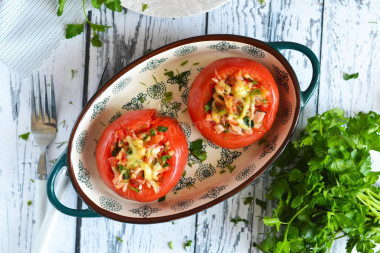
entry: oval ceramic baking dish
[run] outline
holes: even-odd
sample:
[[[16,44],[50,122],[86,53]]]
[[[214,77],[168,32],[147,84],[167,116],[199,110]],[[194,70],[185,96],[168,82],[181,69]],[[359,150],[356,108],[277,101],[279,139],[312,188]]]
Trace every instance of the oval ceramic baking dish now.
[[[318,59],[311,50],[300,44],[289,42],[264,42],[250,38],[232,35],[208,35],[186,39],[164,46],[133,62],[114,77],[91,98],[79,116],[71,134],[67,150],[57,161],[48,180],[48,197],[52,204],[62,213],[78,217],[93,217],[102,216],[122,222],[135,223],[154,223],[168,221],[188,216],[210,207],[236,194],[260,176],[275,160],[281,153],[291,138],[297,123],[300,112],[312,95],[317,86],[320,69]],[[96,165],[95,152],[97,141],[105,127],[127,111],[142,109],[156,109],[161,114],[176,118],[180,123],[189,143],[202,137],[192,122],[186,110],[187,97],[192,81],[203,68],[215,60],[227,57],[243,57],[252,59],[260,63],[270,70],[278,86],[280,98],[279,110],[271,130],[266,134],[264,143],[255,143],[247,147],[231,150],[219,147],[204,139],[203,146],[207,153],[207,160],[202,163],[190,153],[186,172],[170,193],[166,195],[165,201],[142,203],[124,199],[109,189],[100,178]],[[63,166],[68,166],[71,181],[78,194],[89,207],[85,210],[71,209],[61,204],[55,196],[54,183],[57,175]],[[306,91],[301,91],[296,75],[290,64],[278,50],[291,49],[305,54],[312,63],[312,79]],[[164,93],[172,92],[172,99],[164,99]]]

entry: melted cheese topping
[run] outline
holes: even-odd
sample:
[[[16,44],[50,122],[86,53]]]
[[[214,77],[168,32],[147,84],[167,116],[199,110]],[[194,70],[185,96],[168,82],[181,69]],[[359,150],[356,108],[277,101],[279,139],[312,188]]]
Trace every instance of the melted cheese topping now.
[[[138,137],[134,134],[130,136],[126,136],[125,139],[118,141],[117,146],[121,148],[116,157],[117,161],[117,166],[112,167],[114,174],[113,182],[116,188],[125,191],[130,188],[138,192],[142,187],[144,185],[149,188],[153,188],[156,193],[159,191],[159,183],[160,175],[168,169],[169,165],[166,161],[169,160],[174,153],[174,151],[170,151],[170,145],[169,141],[164,144],[151,144],[150,142],[151,136],[149,130],[147,133],[141,134]],[[163,136],[161,135],[155,134],[157,139],[162,140]],[[138,182],[138,188],[131,186],[131,181],[134,182],[135,187]]]
[[[265,107],[269,93],[263,86],[247,74],[243,74],[240,72],[235,75],[230,75],[223,79],[216,72],[216,78],[211,79],[215,84],[215,91],[212,97],[211,107],[209,104],[209,112],[205,119],[215,123],[215,129],[217,133],[228,132],[241,135],[248,134],[252,134],[252,128],[259,129],[265,116],[265,112],[259,111],[258,107],[264,105]]]

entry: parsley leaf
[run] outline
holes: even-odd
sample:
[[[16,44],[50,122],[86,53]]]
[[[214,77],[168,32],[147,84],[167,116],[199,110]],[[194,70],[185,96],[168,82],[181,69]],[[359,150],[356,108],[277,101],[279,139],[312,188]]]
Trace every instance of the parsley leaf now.
[[[27,140],[28,140],[30,133],[31,132],[29,132],[19,135],[19,139],[20,138],[26,141]]]
[[[206,160],[207,158],[207,153],[204,149],[203,144],[203,140],[201,139],[199,139],[190,143],[190,147],[189,149],[191,154],[197,158],[202,162]]]
[[[244,199],[243,204],[245,205],[249,205],[253,202],[254,198],[250,196],[245,198]]]
[[[61,16],[63,12],[64,8],[64,7],[66,0],[58,0],[59,6],[57,12],[57,16]]]
[[[343,76],[343,79],[347,81],[348,80],[353,79],[357,79],[359,75],[359,73],[347,74],[346,72]]]
[[[82,24],[68,24],[66,27],[66,33],[65,35],[66,39],[69,39],[74,37],[82,33],[84,29],[84,23]]]
[[[30,199],[27,203],[28,206],[31,206],[32,205],[32,201]]]
[[[164,132],[162,133],[167,132],[168,128],[169,127],[163,126],[158,126],[157,129],[159,132]]]
[[[120,241],[120,242],[124,242],[123,241],[120,237],[116,236],[116,239]]]
[[[145,10],[149,8],[148,5],[149,4],[143,3],[142,6],[142,12],[146,11]]]
[[[184,249],[186,250],[186,248],[191,246],[192,242],[192,240],[188,240],[184,245]]]
[[[99,36],[98,34],[94,34],[94,35],[91,40],[91,44],[95,47],[100,47],[102,46],[102,42],[100,41]]]
[[[171,240],[168,244],[170,249],[173,250],[173,242]]]
[[[158,202],[161,202],[165,201],[166,197],[167,196],[164,196],[160,198],[159,197]]]

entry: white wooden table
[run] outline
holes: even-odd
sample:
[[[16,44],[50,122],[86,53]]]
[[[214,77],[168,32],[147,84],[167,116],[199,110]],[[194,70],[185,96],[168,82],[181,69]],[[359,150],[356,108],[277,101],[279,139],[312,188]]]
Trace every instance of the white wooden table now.
[[[66,144],[60,147],[58,143],[67,141],[72,127],[85,101],[94,93],[107,59],[110,63],[105,76],[106,80],[150,49],[155,49],[168,43],[193,36],[208,34],[237,34],[256,38],[265,41],[291,41],[303,44],[312,49],[321,61],[321,75],[319,87],[301,115],[298,130],[305,126],[307,118],[335,107],[346,109],[346,116],[361,111],[380,110],[380,0],[347,1],[329,0],[267,0],[262,5],[256,0],[233,0],[227,4],[208,13],[191,17],[171,19],[153,18],[125,10],[121,13],[112,13],[107,10],[93,11],[93,20],[114,26],[101,37],[105,44],[100,49],[86,45],[86,34],[63,42],[38,70],[41,75],[54,75],[59,123],[57,136],[47,153],[50,168],[57,157],[64,151]],[[264,211],[257,204],[250,207],[243,204],[243,198],[253,196],[263,200],[271,178],[267,176],[253,183],[237,195],[213,207],[194,215],[177,221],[151,225],[141,225],[125,224],[104,218],[78,219],[60,214],[50,247],[53,252],[184,252],[183,244],[189,239],[193,242],[186,252],[256,252],[253,243],[261,240],[265,229],[260,217],[270,214],[271,204]],[[29,252],[35,235],[32,234],[34,220],[33,205],[28,206],[27,202],[34,199],[35,186],[31,180],[35,178],[39,152],[38,147],[31,137],[25,142],[19,135],[30,131],[30,84],[28,80],[24,80],[4,66],[0,65],[0,120],[1,124],[0,149],[0,252]],[[310,63],[301,54],[285,50],[284,55],[288,58],[296,72],[301,84],[307,85],[311,77]],[[72,208],[78,206],[78,197],[71,185],[63,202]],[[340,238],[334,245],[332,252],[344,252],[345,240]],[[343,74],[359,72],[359,79],[343,81]],[[230,218],[238,216],[247,219],[249,224],[230,222]],[[169,250],[168,241],[173,241],[174,250]],[[88,78],[88,89],[84,88],[84,78]],[[78,71],[72,79],[71,70]],[[117,241],[116,236],[122,238],[123,242]]]

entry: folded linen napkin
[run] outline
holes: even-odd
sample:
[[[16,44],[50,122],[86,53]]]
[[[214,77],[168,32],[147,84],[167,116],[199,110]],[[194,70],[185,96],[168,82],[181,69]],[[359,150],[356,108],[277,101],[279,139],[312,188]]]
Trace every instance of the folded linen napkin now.
[[[13,71],[17,72],[22,78],[27,77],[31,74],[33,70],[40,66],[43,60],[48,57],[59,44],[61,40],[65,39],[65,30],[66,24],[73,23],[80,23],[84,21],[84,17],[82,5],[82,1],[74,0],[67,0],[64,9],[63,16],[57,17],[58,0],[38,0],[34,1],[26,0],[0,0],[0,60]]]

